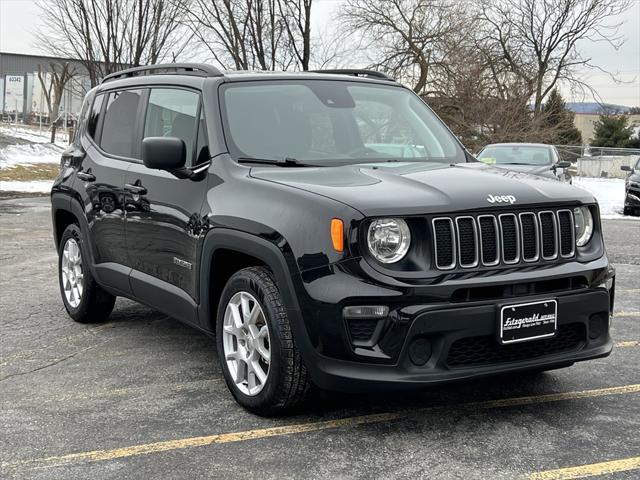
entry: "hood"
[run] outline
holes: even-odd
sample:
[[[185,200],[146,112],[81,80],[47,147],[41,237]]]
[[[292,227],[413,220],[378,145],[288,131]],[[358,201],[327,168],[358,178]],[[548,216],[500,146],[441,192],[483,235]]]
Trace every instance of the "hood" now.
[[[535,204],[594,203],[594,197],[586,191],[557,181],[541,177],[488,166],[479,162],[452,165],[428,162],[407,162],[405,163],[365,164],[331,167],[292,168],[258,167],[251,170],[252,177],[293,187],[335,199],[356,209],[366,216],[425,214],[490,208],[494,210]]]
[[[535,175],[543,176],[549,178],[557,179],[550,165],[520,165],[498,164],[493,165],[493,167],[498,168],[505,169],[517,172],[521,172],[530,174]]]

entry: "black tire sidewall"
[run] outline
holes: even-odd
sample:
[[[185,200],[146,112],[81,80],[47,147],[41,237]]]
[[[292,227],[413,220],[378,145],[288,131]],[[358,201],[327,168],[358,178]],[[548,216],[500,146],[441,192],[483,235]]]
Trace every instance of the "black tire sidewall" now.
[[[245,271],[240,271],[231,278],[225,287],[221,296],[217,313],[216,334],[218,356],[225,380],[235,399],[243,406],[251,410],[263,410],[278,400],[283,366],[281,332],[277,321],[273,320],[277,318],[277,310],[279,306],[274,304],[265,294],[265,286],[260,279]],[[264,313],[269,330],[270,362],[268,377],[263,389],[256,396],[250,396],[240,391],[232,380],[225,358],[223,343],[223,332],[224,314],[229,300],[241,290],[251,294],[259,303]]]

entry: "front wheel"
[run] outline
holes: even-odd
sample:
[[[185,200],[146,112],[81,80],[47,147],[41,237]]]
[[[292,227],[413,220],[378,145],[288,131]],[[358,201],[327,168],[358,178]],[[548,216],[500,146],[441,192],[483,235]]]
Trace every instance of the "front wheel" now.
[[[295,343],[287,314],[271,272],[263,267],[250,267],[235,273],[229,280],[222,293],[217,314],[216,334],[218,355],[227,385],[237,402],[248,410],[261,415],[273,415],[284,412],[300,404],[305,398],[310,386],[307,371]]]
[[[115,298],[100,287],[94,280],[88,267],[86,250],[82,240],[81,232],[78,225],[72,224],[65,229],[62,235],[59,247],[58,276],[63,303],[70,317],[77,322],[84,323],[93,323],[105,321],[113,310]]]

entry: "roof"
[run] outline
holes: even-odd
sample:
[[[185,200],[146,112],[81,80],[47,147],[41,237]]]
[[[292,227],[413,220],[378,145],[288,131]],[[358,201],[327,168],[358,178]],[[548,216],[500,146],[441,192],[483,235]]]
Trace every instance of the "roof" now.
[[[486,145],[484,148],[491,147],[540,147],[553,148],[553,146],[548,144],[538,143],[525,143],[513,142],[511,143],[495,143]]]

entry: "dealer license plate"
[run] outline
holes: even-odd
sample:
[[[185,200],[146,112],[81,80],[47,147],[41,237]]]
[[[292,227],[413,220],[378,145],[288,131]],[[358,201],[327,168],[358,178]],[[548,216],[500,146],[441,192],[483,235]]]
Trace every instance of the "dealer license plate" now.
[[[544,301],[502,306],[500,312],[500,343],[507,344],[521,342],[551,337],[556,334],[557,326],[557,300],[544,300]]]

